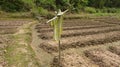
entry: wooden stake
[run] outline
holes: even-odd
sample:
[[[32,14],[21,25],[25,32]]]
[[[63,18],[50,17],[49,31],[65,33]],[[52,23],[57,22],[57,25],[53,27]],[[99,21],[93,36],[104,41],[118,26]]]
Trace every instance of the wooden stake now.
[[[61,47],[60,43],[61,45],[60,41],[60,39],[58,44],[59,44],[58,48],[59,46],[59,58],[58,56],[59,67],[61,67]]]

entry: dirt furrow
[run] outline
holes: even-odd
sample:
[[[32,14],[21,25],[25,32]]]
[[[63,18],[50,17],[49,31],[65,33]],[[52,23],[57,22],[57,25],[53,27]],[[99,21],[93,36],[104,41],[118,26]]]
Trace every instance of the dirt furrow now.
[[[64,50],[70,48],[83,47],[92,45],[103,44],[113,42],[120,40],[120,31],[115,31],[113,32],[105,33],[92,35],[84,36],[73,37],[67,38],[61,40],[61,50]],[[58,51],[57,47],[58,47],[57,43],[54,41],[46,41],[42,43],[41,43],[39,47],[43,49],[48,52],[54,52]]]
[[[97,28],[110,27],[116,26],[114,25],[94,25],[88,26],[90,25],[86,26],[76,26],[72,27],[74,26],[70,27],[63,27],[63,31],[70,30],[80,30],[84,29]],[[39,31],[37,32],[43,32],[41,33],[48,32],[52,32],[53,30],[53,28],[41,28],[37,30]]]
[[[120,57],[120,45],[116,45],[118,46],[111,46],[110,45],[109,50],[114,53],[119,55]]]
[[[69,52],[62,54],[61,59],[61,67],[99,67],[91,62],[93,61],[88,60],[86,57],[80,56],[82,55],[75,53],[77,52]],[[53,63],[51,67],[59,67],[58,64],[58,59],[56,56],[53,61]]]
[[[99,28],[95,29],[97,28],[93,29],[95,28],[91,29],[90,27],[90,29],[76,30],[69,30],[71,31],[67,30],[69,31],[63,31],[62,36],[62,38],[70,37],[77,36],[83,36],[96,34],[103,33],[105,33],[113,31],[120,31],[120,27],[102,27],[104,28]],[[50,32],[46,33],[42,33],[39,35],[38,36],[42,39],[52,39],[53,37],[53,32]]]
[[[0,34],[12,34],[18,31],[15,29],[0,29]]]
[[[110,24],[115,24],[120,25],[120,20],[114,18],[113,20],[112,18],[110,19],[105,20],[107,19],[99,19],[96,21],[104,22]]]
[[[63,27],[67,27],[76,26],[80,26],[93,25],[108,25],[108,23],[101,22],[92,20],[93,19],[86,20],[88,21],[81,19],[76,19],[78,20],[74,19],[76,20],[73,19],[71,20],[67,20],[63,23]],[[36,27],[36,29],[43,28],[49,28],[50,26],[50,24],[40,23],[42,24],[38,24]],[[112,25],[111,23],[110,25]],[[73,24],[73,22],[74,22],[74,23]]]
[[[93,61],[101,67],[119,67],[120,65],[120,57],[117,55],[106,50],[100,49],[93,49],[85,51],[86,56],[93,60]]]
[[[18,20],[20,21],[16,20],[0,20],[0,26],[20,26],[24,24],[28,23],[33,20]]]
[[[0,29],[9,29],[14,28],[18,28],[18,26],[0,26]]]

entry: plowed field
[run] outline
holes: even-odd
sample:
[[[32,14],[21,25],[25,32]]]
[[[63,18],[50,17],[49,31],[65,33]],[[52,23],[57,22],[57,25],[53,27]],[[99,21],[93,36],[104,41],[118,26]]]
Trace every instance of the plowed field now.
[[[120,19],[112,17],[102,17],[100,18],[81,19],[67,19],[64,21],[63,28],[63,32],[61,42],[62,57],[61,62],[61,67],[120,67]],[[39,49],[40,48],[47,53],[50,54],[54,55],[53,63],[52,61],[51,63],[51,67],[57,67],[58,58],[55,56],[58,50],[58,43],[55,43],[57,42],[53,40],[53,29],[49,26],[51,25],[47,24],[46,24],[41,23],[37,24],[35,28],[38,35],[37,35],[40,40],[41,38],[41,41],[39,45]],[[73,49],[76,51],[72,51],[71,53],[71,49]]]

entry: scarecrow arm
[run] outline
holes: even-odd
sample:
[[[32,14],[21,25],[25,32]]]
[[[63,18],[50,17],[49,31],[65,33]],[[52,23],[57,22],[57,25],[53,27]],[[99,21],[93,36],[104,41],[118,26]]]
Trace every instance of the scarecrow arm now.
[[[68,11],[68,9],[62,12],[61,13],[61,9],[58,13],[57,16],[58,16],[62,15]]]
[[[56,16],[51,19],[46,22],[48,23],[56,19],[58,17]]]
[[[61,10],[58,12],[57,16],[56,16],[46,22],[48,23],[56,19],[56,17],[57,19],[59,15],[60,16],[67,12],[68,10],[69,9],[65,10],[64,12],[61,12]]]

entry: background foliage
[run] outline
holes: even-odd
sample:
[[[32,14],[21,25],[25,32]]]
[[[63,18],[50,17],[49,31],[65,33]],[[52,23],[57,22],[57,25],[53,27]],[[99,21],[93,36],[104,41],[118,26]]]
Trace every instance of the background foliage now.
[[[78,12],[82,11],[83,12],[93,13],[100,12],[109,12],[107,13],[112,12],[112,13],[116,12],[120,12],[118,10],[120,7],[120,0],[0,0],[0,10],[8,12],[19,12],[34,11],[38,11],[39,13],[41,12],[42,14],[42,12],[46,14],[45,12],[48,12],[48,10],[51,11],[58,10],[56,9],[61,8],[63,10],[68,9],[68,8],[72,10],[70,11]]]

